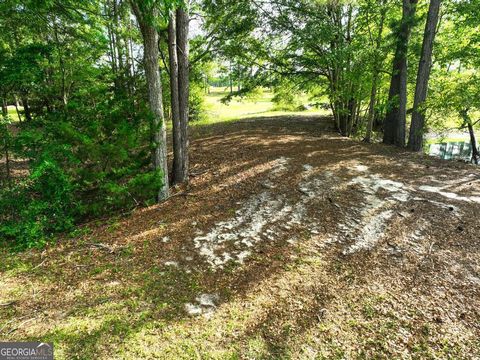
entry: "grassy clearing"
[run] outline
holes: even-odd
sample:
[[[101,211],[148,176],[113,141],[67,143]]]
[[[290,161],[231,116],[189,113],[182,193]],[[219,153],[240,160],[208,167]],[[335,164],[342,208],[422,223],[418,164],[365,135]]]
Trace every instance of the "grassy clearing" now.
[[[14,106],[9,106],[8,109],[8,113],[9,117],[12,122],[18,122],[19,120],[17,112]],[[23,111],[23,108],[18,109],[21,111]]]
[[[463,131],[459,129],[463,123],[463,121],[457,114],[453,113],[435,113],[429,118],[428,122],[431,132],[436,133],[448,132],[453,133],[458,133]],[[474,122],[478,119],[480,119],[480,111],[474,111],[470,113],[470,116]],[[480,130],[480,123],[475,126],[477,131]],[[455,139],[451,141],[456,141]],[[464,129],[463,132],[466,132]]]
[[[456,142],[468,142],[470,141],[469,136],[468,134],[465,134],[465,137],[447,137],[449,136],[431,139],[427,139],[426,144],[430,145],[433,144],[449,143]]]
[[[267,90],[263,91],[256,97],[252,99],[235,99],[226,105],[220,100],[229,94],[221,89],[213,89],[209,95],[205,98],[207,114],[206,119],[195,123],[195,125],[203,126],[214,123],[236,121],[234,120],[262,117],[281,116],[286,115],[297,116],[330,115],[330,111],[317,109],[311,109],[304,111],[283,111],[275,109],[275,105],[272,101],[273,93]],[[308,100],[306,96],[302,96],[301,100],[304,105],[308,105]]]

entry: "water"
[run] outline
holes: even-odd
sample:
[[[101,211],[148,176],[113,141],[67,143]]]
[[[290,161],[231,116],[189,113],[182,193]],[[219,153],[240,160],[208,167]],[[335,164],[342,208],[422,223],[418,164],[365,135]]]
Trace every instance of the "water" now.
[[[447,160],[460,160],[471,161],[472,155],[472,147],[470,141],[462,141],[458,142],[449,142],[430,144],[427,149],[427,154],[434,156]]]

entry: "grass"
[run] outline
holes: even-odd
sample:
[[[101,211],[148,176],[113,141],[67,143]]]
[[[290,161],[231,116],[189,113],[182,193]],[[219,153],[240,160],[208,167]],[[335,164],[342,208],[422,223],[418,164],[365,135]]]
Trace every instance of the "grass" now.
[[[436,133],[440,134],[445,132],[448,133],[457,133],[455,134],[465,133],[465,135],[459,137],[457,136],[451,139],[447,138],[445,142],[458,141],[463,141],[466,137],[467,141],[469,137],[466,129],[460,130],[460,128],[463,122],[461,118],[456,113],[446,112],[440,112],[438,113],[434,113],[428,121],[428,125],[432,133]],[[474,122],[478,119],[480,119],[480,111],[472,111],[469,115]],[[480,130],[480,122],[475,127],[476,132]],[[442,140],[441,138],[438,140]]]
[[[222,103],[222,99],[229,94],[222,89],[213,88],[209,95],[207,95],[205,101],[207,114],[206,118],[195,123],[196,126],[202,126],[214,123],[235,121],[240,119],[288,115],[295,116],[322,115],[330,115],[329,111],[317,109],[311,109],[304,111],[291,111],[277,110],[274,103],[272,102],[273,94],[270,90],[262,90],[256,97],[241,99],[236,98],[227,104]],[[308,100],[307,96],[302,96],[301,101],[303,105],[308,105]]]
[[[19,120],[17,112],[14,106],[8,106],[8,114],[12,122],[19,122]],[[24,109],[22,108],[18,109],[21,111]]]
[[[469,142],[469,139],[467,134],[465,138],[457,137],[443,137],[431,139],[429,139],[425,142],[430,145],[431,144],[451,143],[452,142]]]

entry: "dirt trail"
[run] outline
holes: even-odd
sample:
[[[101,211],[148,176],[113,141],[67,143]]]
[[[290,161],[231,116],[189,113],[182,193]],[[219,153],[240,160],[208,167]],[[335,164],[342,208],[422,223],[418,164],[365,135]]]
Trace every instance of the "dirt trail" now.
[[[73,240],[68,240],[43,252],[29,252],[14,258],[6,254],[0,282],[0,302],[15,299],[15,305],[0,309],[1,339],[9,332],[23,338],[43,337],[59,343],[60,358],[109,357],[146,358],[161,354],[160,358],[190,358],[189,353],[202,357],[279,358],[392,358],[475,358],[480,356],[480,172],[472,166],[424,157],[381,145],[368,145],[342,138],[330,131],[328,119],[281,117],[249,120],[194,129],[192,146],[193,176],[187,196],[178,196],[163,205],[137,211],[130,216],[101,225]]]

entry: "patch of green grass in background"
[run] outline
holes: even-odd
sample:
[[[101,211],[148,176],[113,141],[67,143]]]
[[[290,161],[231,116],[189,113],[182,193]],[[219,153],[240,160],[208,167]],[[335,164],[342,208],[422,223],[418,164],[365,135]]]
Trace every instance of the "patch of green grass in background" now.
[[[443,142],[449,142],[464,141],[465,139],[469,140],[469,135],[467,129],[459,129],[463,123],[463,121],[457,113],[447,112],[436,112],[428,119],[428,124],[429,132],[435,134],[449,133],[451,134],[458,133],[456,134],[464,133],[464,135],[456,136],[448,138],[449,137],[445,137],[445,141],[439,136],[437,140],[430,140],[434,143]],[[473,111],[469,114],[474,123],[478,119],[480,119],[480,111]],[[475,124],[475,131],[480,131],[480,123]]]
[[[432,139],[428,139],[426,142],[427,145],[438,144],[447,143],[464,142],[468,142],[470,141],[469,136],[468,134],[465,134],[465,137],[440,137]]]
[[[12,122],[19,122],[19,120],[17,112],[14,106],[8,106],[8,113],[9,117]],[[21,111],[24,109],[22,108],[18,109]]]
[[[275,109],[275,105],[272,101],[273,96],[273,92],[266,90],[260,92],[256,97],[243,99],[235,98],[227,104],[222,103],[222,99],[229,94],[223,89],[213,88],[210,93],[206,96],[205,101],[207,113],[205,120],[197,121],[192,125],[206,125],[214,123],[235,121],[240,119],[260,117],[280,116],[284,115],[297,116],[320,115],[330,115],[330,111],[314,108],[303,111],[280,111]],[[308,105],[308,100],[307,96],[302,96],[302,105]]]

